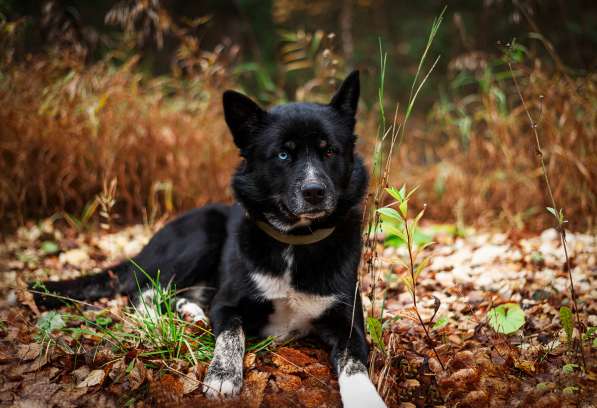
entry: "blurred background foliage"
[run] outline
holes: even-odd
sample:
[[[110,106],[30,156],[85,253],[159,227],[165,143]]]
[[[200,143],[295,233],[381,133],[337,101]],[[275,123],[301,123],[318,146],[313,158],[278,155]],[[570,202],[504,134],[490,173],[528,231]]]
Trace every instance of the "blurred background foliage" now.
[[[539,126],[555,192],[573,228],[592,228],[595,223],[597,160],[596,122],[597,6],[589,0],[562,1],[475,0],[410,2],[389,0],[238,0],[234,1],[130,0],[40,1],[0,0],[0,214],[4,228],[56,213],[74,219],[99,198],[105,186],[116,179],[114,210],[120,222],[154,218],[208,202],[232,199],[227,181],[237,156],[223,123],[219,94],[228,87],[240,89],[267,105],[293,100],[327,101],[341,77],[354,67],[362,71],[363,94],[358,132],[360,150],[370,158],[377,130],[379,58],[379,42],[388,53],[384,105],[392,113],[397,102],[405,102],[432,20],[447,6],[447,14],[429,53],[442,56],[420,95],[404,146],[396,153],[398,161],[392,183],[421,184],[417,205],[428,204],[430,215],[438,221],[539,229],[550,224],[545,214],[545,195],[530,129],[502,55],[507,48]]]

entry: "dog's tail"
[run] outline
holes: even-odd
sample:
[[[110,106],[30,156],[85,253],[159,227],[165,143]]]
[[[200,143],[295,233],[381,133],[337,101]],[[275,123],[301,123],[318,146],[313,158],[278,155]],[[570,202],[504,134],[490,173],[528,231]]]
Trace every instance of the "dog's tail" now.
[[[119,293],[129,293],[133,291],[135,282],[130,279],[131,271],[134,267],[130,261],[126,261],[106,269],[99,273],[68,280],[58,281],[33,282],[28,285],[30,291],[34,294],[34,298],[37,305],[53,308],[63,305],[71,299],[83,301],[91,301],[99,299],[103,297],[112,297]]]

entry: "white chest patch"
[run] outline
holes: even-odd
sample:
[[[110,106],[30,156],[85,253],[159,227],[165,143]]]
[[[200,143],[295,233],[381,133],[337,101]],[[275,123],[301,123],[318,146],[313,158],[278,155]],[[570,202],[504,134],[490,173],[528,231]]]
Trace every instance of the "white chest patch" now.
[[[291,246],[284,252],[284,258],[287,264],[287,268],[283,277],[274,277],[258,272],[253,273],[251,277],[257,288],[261,297],[273,303],[274,311],[269,317],[268,323],[262,331],[262,336],[275,336],[279,342],[294,337],[300,337],[308,334],[311,329],[311,323],[320,316],[336,301],[336,297],[332,295],[324,296],[301,292],[291,287],[291,271],[293,260]]]

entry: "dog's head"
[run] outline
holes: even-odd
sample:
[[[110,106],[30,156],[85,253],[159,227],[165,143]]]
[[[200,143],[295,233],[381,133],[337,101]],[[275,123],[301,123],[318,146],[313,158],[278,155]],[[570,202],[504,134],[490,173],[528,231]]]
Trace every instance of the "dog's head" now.
[[[359,96],[359,74],[355,70],[344,81],[329,104],[301,103],[292,103],[276,106],[267,111],[262,109],[248,97],[233,91],[226,91],[223,96],[225,119],[244,160],[237,170],[233,179],[233,189],[238,200],[252,216],[264,219],[275,228],[283,232],[332,221],[359,203],[364,193],[367,182],[366,172],[361,160],[354,152],[355,138],[354,131],[355,117]]]

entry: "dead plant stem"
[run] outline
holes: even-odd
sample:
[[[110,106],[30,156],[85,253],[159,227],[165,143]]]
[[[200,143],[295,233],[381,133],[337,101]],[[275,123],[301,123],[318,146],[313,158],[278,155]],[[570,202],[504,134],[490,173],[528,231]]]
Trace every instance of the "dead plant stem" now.
[[[439,363],[443,370],[445,370],[443,363],[437,352],[430,335],[428,330],[418,310],[417,302],[416,289],[416,282],[414,262],[413,258],[412,249],[412,244],[413,246],[411,235],[406,218],[404,218],[404,224],[406,233],[408,253],[409,253],[410,272],[412,283],[412,295],[415,312],[420,323],[424,331],[429,344],[433,351]]]
[[[534,120],[527,105],[515,75],[510,61],[508,61],[508,65],[516,90],[528,119],[535,138],[538,158],[542,168],[542,172],[549,197],[557,220],[557,224],[556,228],[559,234],[564,252],[566,265],[570,284],[570,293],[576,319],[577,327],[581,340],[579,344],[580,353],[583,366],[586,371],[586,364],[582,342],[583,326],[581,321],[578,307],[571,266],[567,248],[565,229],[563,220],[559,217],[559,213],[550,183],[538,132],[538,124]]]

